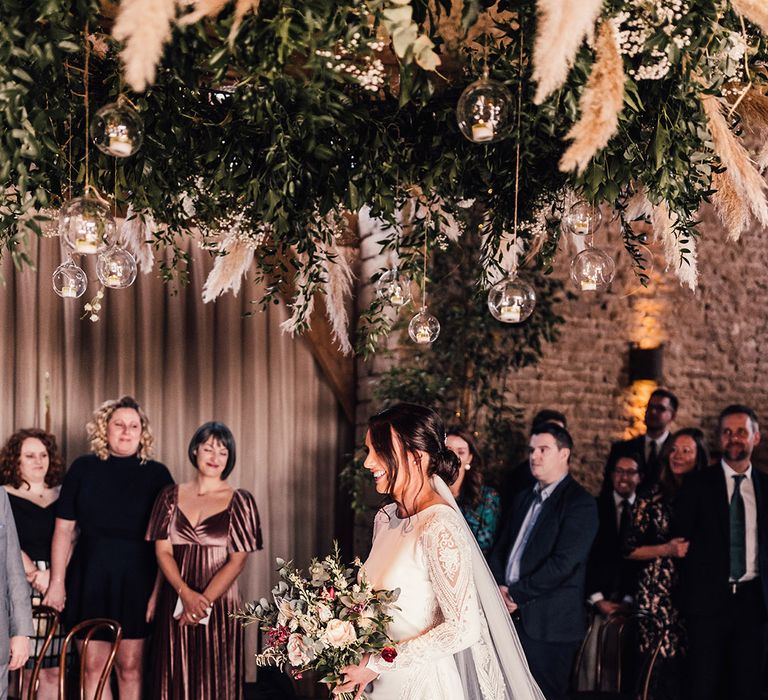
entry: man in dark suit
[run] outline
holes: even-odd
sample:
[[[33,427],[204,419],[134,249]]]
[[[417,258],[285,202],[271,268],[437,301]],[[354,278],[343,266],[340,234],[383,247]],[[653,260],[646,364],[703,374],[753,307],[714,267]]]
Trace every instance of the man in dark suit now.
[[[596,505],[593,497],[569,475],[569,460],[573,443],[568,431],[552,423],[544,423],[533,429],[529,444],[531,472],[536,480],[535,486],[518,494],[513,503],[513,515],[503,526],[500,538],[491,554],[489,562],[509,612],[515,617],[515,624],[532,673],[548,700],[566,699],[569,677],[574,655],[585,632],[584,594],[586,561],[598,526]]]
[[[679,583],[676,600],[685,620],[688,635],[689,685],[691,696],[697,700],[755,700],[760,697],[763,664],[766,648],[766,628],[768,597],[768,477],[752,468],[751,455],[760,438],[757,416],[750,407],[733,404],[723,410],[718,421],[719,439],[723,456],[720,464],[690,475],[683,484],[675,504],[671,534],[689,539],[688,555],[679,561]]]
[[[669,427],[676,415],[678,408],[678,400],[673,392],[660,388],[653,391],[645,410],[645,417],[646,433],[626,441],[613,442],[605,469],[602,493],[611,492],[611,482],[609,472],[609,465],[613,463],[619,454],[636,453],[641,459],[639,466],[645,487],[649,488],[657,482],[659,474],[659,455],[670,439],[670,432]]]
[[[535,485],[535,480],[530,471],[529,461],[527,457],[504,475],[500,490],[501,496],[501,523],[507,522],[510,514],[514,497],[521,491],[530,489]],[[531,431],[543,423],[553,423],[567,429],[567,419],[564,414],[553,409],[541,409],[532,418]]]

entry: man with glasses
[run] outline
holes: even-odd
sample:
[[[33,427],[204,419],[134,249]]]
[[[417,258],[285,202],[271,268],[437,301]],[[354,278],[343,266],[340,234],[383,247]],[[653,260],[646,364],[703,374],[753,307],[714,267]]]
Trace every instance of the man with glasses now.
[[[657,482],[659,474],[659,457],[670,436],[670,426],[676,415],[678,408],[678,399],[671,391],[659,388],[652,393],[646,407],[645,418],[646,433],[629,440],[617,442],[612,445],[605,471],[602,493],[611,492],[611,481],[608,467],[615,462],[619,454],[636,453],[640,458],[639,469],[643,479],[644,485],[647,489]]]

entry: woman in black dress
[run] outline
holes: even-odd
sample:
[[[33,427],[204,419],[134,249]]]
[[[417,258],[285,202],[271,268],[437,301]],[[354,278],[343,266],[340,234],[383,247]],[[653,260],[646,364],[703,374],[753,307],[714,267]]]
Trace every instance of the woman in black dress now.
[[[0,480],[7,492],[21,547],[21,555],[32,605],[39,605],[49,584],[51,543],[54,529],[56,503],[64,471],[64,466],[53,435],[38,429],[22,429],[12,435],[0,451]],[[38,700],[56,700],[58,696],[58,672],[60,645],[64,634],[57,634],[43,659],[36,696]],[[48,629],[38,628],[31,640],[30,657],[26,665],[24,688],[28,687],[29,678],[45,639]]]
[[[708,456],[702,432],[695,428],[685,428],[674,434],[660,455],[661,468],[659,482],[639,496],[635,505],[633,521],[625,546],[628,558],[645,562],[639,576],[636,600],[637,609],[643,615],[639,621],[639,645],[642,655],[651,652],[660,635],[662,641],[654,679],[653,697],[659,700],[675,700],[682,694],[677,684],[680,675],[679,662],[685,651],[684,637],[679,614],[672,602],[672,591],[676,583],[675,559],[687,555],[688,541],[681,538],[670,538],[670,525],[676,497],[685,475],[695,470],[704,469],[708,463]]]
[[[153,440],[146,415],[132,397],[102,403],[87,428],[93,453],[75,459],[65,477],[58,504],[52,551],[51,582],[43,603],[64,611],[65,624],[70,627],[84,620],[101,617],[116,620],[122,627],[123,637],[115,660],[120,700],[140,700],[144,647],[153,615],[159,581],[157,567],[152,545],[143,539],[155,499],[162,488],[174,482],[165,466],[149,459]],[[86,694],[93,697],[109,648],[106,642],[94,642],[86,662]],[[112,700],[108,686],[103,693],[104,700]]]

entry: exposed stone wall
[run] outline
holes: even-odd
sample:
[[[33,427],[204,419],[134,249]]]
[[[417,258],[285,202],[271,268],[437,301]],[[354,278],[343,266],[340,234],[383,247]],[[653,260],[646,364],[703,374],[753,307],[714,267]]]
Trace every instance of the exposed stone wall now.
[[[524,408],[528,421],[540,407],[556,408],[567,414],[576,445],[573,470],[578,479],[596,492],[610,442],[643,428],[632,415],[632,403],[642,403],[647,392],[629,390],[628,359],[630,342],[664,342],[664,384],[680,396],[681,406],[675,426],[702,426],[713,445],[715,420],[720,409],[728,403],[743,402],[753,406],[768,427],[768,393],[764,388],[768,363],[764,347],[768,347],[768,233],[754,228],[738,242],[729,242],[711,211],[704,211],[699,248],[699,288],[695,295],[679,285],[675,276],[665,271],[660,245],[653,244],[656,266],[649,289],[641,288],[622,249],[616,225],[602,228],[594,241],[617,259],[617,276],[609,291],[601,294],[582,294],[561,304],[560,311],[566,320],[560,341],[548,347],[539,365],[519,371],[510,382],[510,402]],[[370,410],[371,388],[378,373],[392,360],[377,357],[359,366],[358,427],[360,434]],[[374,237],[362,230],[362,279],[383,265]],[[553,272],[574,290],[567,273],[572,252],[562,249]],[[768,462],[768,446],[758,450],[757,463]],[[367,305],[372,289],[362,289],[359,305]]]

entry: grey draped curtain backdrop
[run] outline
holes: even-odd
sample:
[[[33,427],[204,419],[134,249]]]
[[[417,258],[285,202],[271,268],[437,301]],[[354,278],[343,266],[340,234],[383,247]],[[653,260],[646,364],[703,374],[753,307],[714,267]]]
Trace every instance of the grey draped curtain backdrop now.
[[[192,262],[189,285],[168,287],[160,279],[157,269],[146,275],[139,273],[136,283],[127,290],[106,290],[98,323],[82,318],[84,305],[99,289],[92,259],[85,266],[90,281],[87,293],[77,300],[59,298],[51,287],[51,275],[61,261],[57,238],[30,243],[37,271],[16,272],[7,252],[0,263],[0,315],[4,335],[0,347],[3,399],[0,403],[0,439],[4,440],[17,428],[46,425],[46,411],[67,463],[88,450],[84,424],[102,400],[133,394],[146,409],[155,435],[155,458],[166,464],[177,481],[189,480],[195,472],[187,457],[187,443],[198,424],[217,419],[231,427],[237,442],[237,464],[229,480],[233,487],[247,488],[256,497],[265,538],[265,549],[251,556],[239,583],[245,599],[267,596],[275,579],[275,556],[293,559],[303,567],[312,556],[328,553],[333,535],[336,471],[342,430],[337,403],[303,341],[282,334],[278,324],[287,317],[284,306],[273,306],[263,313],[251,302],[257,292],[246,283],[237,298],[229,294],[213,304],[202,304],[201,289],[212,263],[211,255],[190,244]],[[246,634],[248,677],[254,677],[255,630]]]

